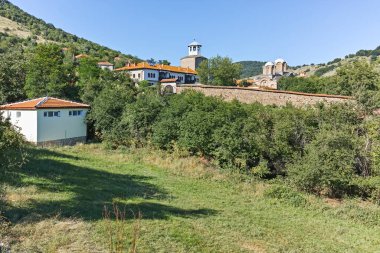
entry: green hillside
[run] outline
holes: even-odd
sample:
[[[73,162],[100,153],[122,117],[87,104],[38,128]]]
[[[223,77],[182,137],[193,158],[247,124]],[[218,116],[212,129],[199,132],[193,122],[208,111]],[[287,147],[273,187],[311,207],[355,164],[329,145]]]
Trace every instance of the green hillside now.
[[[326,63],[314,64],[307,64],[301,65],[294,67],[295,73],[299,73],[304,72],[308,76],[328,77],[336,74],[336,71],[340,66],[357,61],[362,60],[369,62],[376,63],[380,55],[380,45],[378,47],[372,50],[367,50],[361,49],[355,53],[346,55],[344,58],[336,58]]]
[[[245,78],[261,74],[262,72],[262,67],[264,66],[265,62],[259,61],[239,61],[241,62],[236,62],[243,66],[242,75],[241,73],[241,78]]]
[[[68,47],[76,54],[85,53],[103,60],[113,62],[115,57],[128,58],[135,61],[140,60],[136,57],[131,55],[125,55],[120,52],[79,37],[75,35],[66,32],[61,29],[57,28],[52,24],[47,23],[41,19],[34,17],[6,0],[0,0],[0,53],[5,51],[11,47],[19,46],[26,47],[35,45],[36,43],[45,42],[53,42],[61,44],[64,47]]]

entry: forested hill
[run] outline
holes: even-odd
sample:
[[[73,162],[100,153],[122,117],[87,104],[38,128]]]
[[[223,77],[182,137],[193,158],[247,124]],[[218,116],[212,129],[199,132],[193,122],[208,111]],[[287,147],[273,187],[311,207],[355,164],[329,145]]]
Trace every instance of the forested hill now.
[[[130,55],[125,55],[120,52],[79,37],[75,35],[66,32],[61,29],[57,28],[52,24],[47,23],[41,19],[35,17],[27,13],[18,7],[6,0],[0,0],[0,53],[5,51],[7,48],[19,45],[24,47],[31,46],[41,42],[53,42],[61,44],[64,47],[69,47],[76,54],[84,53],[100,59],[113,62],[115,57],[126,58],[134,61],[138,61],[137,57]]]
[[[259,61],[239,61],[241,62],[236,62],[242,65],[242,71],[241,78],[245,78],[250,77],[261,74],[262,72],[262,67],[264,66],[265,62]]]

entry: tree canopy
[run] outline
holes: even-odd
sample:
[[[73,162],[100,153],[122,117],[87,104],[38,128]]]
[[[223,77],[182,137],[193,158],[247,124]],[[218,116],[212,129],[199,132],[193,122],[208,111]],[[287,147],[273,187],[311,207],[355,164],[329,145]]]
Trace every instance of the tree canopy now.
[[[200,80],[202,84],[216,85],[225,86],[231,86],[235,85],[235,81],[240,78],[242,67],[240,64],[233,63],[232,59],[225,57],[217,56],[201,62],[200,66],[197,70]]]

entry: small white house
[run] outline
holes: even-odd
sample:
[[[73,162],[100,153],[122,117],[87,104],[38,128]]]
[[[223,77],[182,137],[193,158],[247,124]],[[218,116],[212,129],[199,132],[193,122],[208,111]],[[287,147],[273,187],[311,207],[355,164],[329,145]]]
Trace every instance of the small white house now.
[[[87,135],[87,125],[85,121],[85,117],[89,109],[89,105],[50,97],[44,97],[16,103],[7,104],[0,106],[0,113],[2,113],[3,117],[8,118],[13,125],[18,128],[21,133],[25,136],[26,140],[39,146],[58,145],[72,145],[79,142],[85,142]]]
[[[113,64],[109,62],[99,62],[97,63],[98,67],[99,67],[104,70],[107,69],[111,71],[115,70],[114,69],[114,64]]]

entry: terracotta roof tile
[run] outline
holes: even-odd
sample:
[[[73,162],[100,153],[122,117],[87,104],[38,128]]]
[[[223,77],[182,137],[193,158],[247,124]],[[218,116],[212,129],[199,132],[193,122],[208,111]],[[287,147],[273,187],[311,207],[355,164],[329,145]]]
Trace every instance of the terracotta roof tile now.
[[[169,79],[163,79],[159,81],[162,83],[168,83],[177,82],[178,79],[176,78],[173,78]]]
[[[86,104],[74,102],[66,100],[49,97],[41,97],[43,98],[39,98],[20,102],[8,104],[0,106],[0,110],[31,110],[55,108],[55,109],[60,108],[89,108],[90,106]]]
[[[115,65],[107,61],[103,61],[105,62],[99,62],[96,64],[100,65],[111,66]]]
[[[76,55],[75,58],[78,59],[86,58],[89,56],[85,54],[78,54],[80,55]]]
[[[125,71],[141,69],[150,69],[164,71],[176,72],[179,73],[192,74],[196,75],[197,73],[195,70],[188,68],[179,67],[175,66],[165,65],[161,64],[151,65],[149,63],[145,62],[140,62],[142,63],[135,64],[131,64],[127,66],[120,68],[119,68],[114,71]]]

